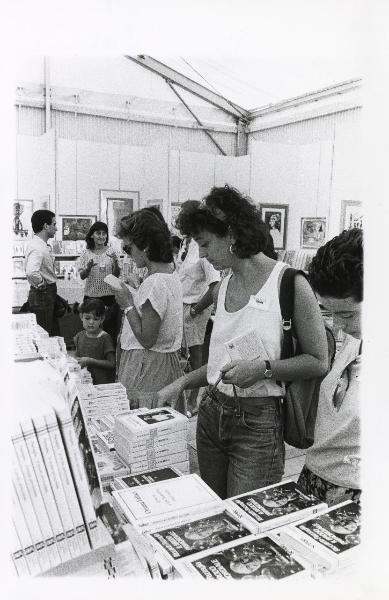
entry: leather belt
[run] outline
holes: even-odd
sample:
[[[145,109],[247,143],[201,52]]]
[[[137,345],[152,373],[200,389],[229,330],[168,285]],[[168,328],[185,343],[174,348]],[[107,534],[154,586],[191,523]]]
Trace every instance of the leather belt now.
[[[278,407],[280,406],[281,397],[270,396],[266,397],[238,397],[240,396],[231,397],[217,390],[211,391],[208,389],[206,394],[221,406],[229,407],[238,411],[238,412],[242,411],[254,414],[260,414],[264,405]]]

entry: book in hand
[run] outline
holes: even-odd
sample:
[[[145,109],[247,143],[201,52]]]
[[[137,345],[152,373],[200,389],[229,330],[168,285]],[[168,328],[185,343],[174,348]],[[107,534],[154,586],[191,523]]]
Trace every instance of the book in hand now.
[[[201,556],[193,557],[183,561],[178,561],[176,568],[183,577],[192,577],[213,580],[231,579],[238,580],[247,579],[280,580],[289,577],[305,576],[307,572],[307,564],[278,543],[272,536],[257,537],[253,539],[239,541],[227,548],[221,549],[216,548],[205,553]]]
[[[226,510],[219,509],[206,512],[201,518],[190,519],[173,526],[151,532],[149,536],[156,551],[166,556],[174,565],[176,561],[185,558],[190,557],[206,550],[235,542],[240,539],[252,535],[252,531],[247,528]]]
[[[116,477],[111,485],[111,491],[131,488],[146,485],[157,482],[180,477],[181,475],[180,471],[173,467],[166,467],[166,468],[150,470],[142,473],[120,477]]]
[[[222,500],[206,484],[198,475],[192,474],[143,486],[116,491],[112,492],[113,505],[125,521],[132,524],[145,533],[155,529],[176,524],[189,517],[199,515],[212,508],[221,506]]]
[[[262,533],[269,530],[314,514],[327,508],[327,505],[313,496],[307,495],[298,487],[296,483],[290,480],[286,480],[279,483],[233,497],[225,501],[225,504],[238,519],[250,525],[258,533]]]
[[[323,513],[311,518],[290,525],[280,530],[280,538],[282,542],[294,549],[309,560],[318,569],[322,568],[331,570],[346,566],[354,562],[360,549],[360,537],[361,513],[359,505],[351,501],[347,501],[331,507]]]

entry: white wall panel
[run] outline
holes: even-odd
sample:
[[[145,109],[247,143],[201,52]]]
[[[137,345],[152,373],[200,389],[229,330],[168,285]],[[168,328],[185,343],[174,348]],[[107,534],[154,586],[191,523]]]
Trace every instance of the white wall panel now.
[[[145,150],[144,156],[143,177],[141,199],[141,207],[145,207],[148,200],[159,199],[163,201],[163,204],[167,204],[169,184],[169,178],[168,171],[169,165],[168,148],[164,147],[150,147]]]
[[[187,200],[200,200],[210,189],[214,185],[215,177],[215,159],[214,155],[190,152],[180,152],[179,163],[179,186],[178,197],[180,202]]]
[[[241,192],[245,194],[249,194],[250,186],[250,156],[235,157],[229,157],[215,156],[215,186],[221,186],[228,184],[236,188]]]
[[[73,140],[57,139],[57,214],[62,214],[73,215],[77,214],[77,203],[76,199],[77,195],[77,177],[76,154],[76,142]],[[85,214],[81,209],[80,214]]]
[[[45,202],[50,202],[49,206],[54,208],[55,200],[55,149],[54,130],[48,133],[38,137],[30,136],[18,136],[16,141],[17,149],[17,194],[20,199],[34,199],[34,210],[41,208]]]
[[[91,214],[99,216],[99,209],[100,189],[119,190],[119,151],[118,146],[111,144],[97,144],[93,142],[89,142],[77,141],[77,208],[79,214]]]
[[[142,203],[143,195],[143,186],[145,178],[145,166],[148,149],[143,147],[133,147],[124,145],[119,147],[120,157],[120,190],[135,191],[140,192],[140,198]]]

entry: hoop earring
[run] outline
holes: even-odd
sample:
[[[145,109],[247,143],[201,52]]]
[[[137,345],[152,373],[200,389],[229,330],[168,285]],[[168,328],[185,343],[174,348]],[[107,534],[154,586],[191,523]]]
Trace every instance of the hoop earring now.
[[[230,244],[229,249],[230,254],[235,254],[235,248],[233,244]]]

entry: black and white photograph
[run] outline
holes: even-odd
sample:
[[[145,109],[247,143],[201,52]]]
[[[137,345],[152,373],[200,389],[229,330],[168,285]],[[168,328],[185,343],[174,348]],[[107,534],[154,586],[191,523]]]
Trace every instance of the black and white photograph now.
[[[378,210],[374,210],[373,192],[379,180],[369,174],[365,152],[385,171],[384,152],[364,137],[374,131],[366,125],[372,96],[378,105],[380,141],[385,143],[385,93],[369,95],[368,61],[379,62],[374,48],[365,49],[365,35],[378,19],[377,0],[364,7],[365,2],[295,0],[177,3],[90,2],[17,2],[19,11],[6,0],[12,42],[7,49],[10,89],[5,101],[8,159],[4,164],[9,242],[5,251],[10,343],[4,342],[5,405],[9,405],[11,502],[2,519],[12,532],[6,551],[15,581],[54,577],[69,581],[93,577],[90,593],[100,592],[97,581],[116,578],[137,598],[153,583],[166,594],[171,586],[213,579],[223,595],[223,580],[237,580],[236,594],[244,594],[242,580],[282,587],[279,579],[309,585],[326,580],[354,600],[360,591],[371,592],[355,551],[368,552],[377,586],[382,584],[369,535],[370,504],[382,495],[370,490],[374,477],[385,483],[386,457],[377,444],[386,438],[385,369],[366,367],[380,329],[371,310],[370,280],[385,281],[385,266],[375,233],[370,251],[371,210],[385,228],[386,191],[381,189]],[[340,556],[346,551],[346,559],[319,561],[312,546],[298,542],[297,528]],[[374,420],[374,439],[360,433]],[[387,32],[381,24],[378,39],[383,47]],[[364,266],[369,256],[374,256],[374,268]],[[374,454],[373,469],[363,454]]]

